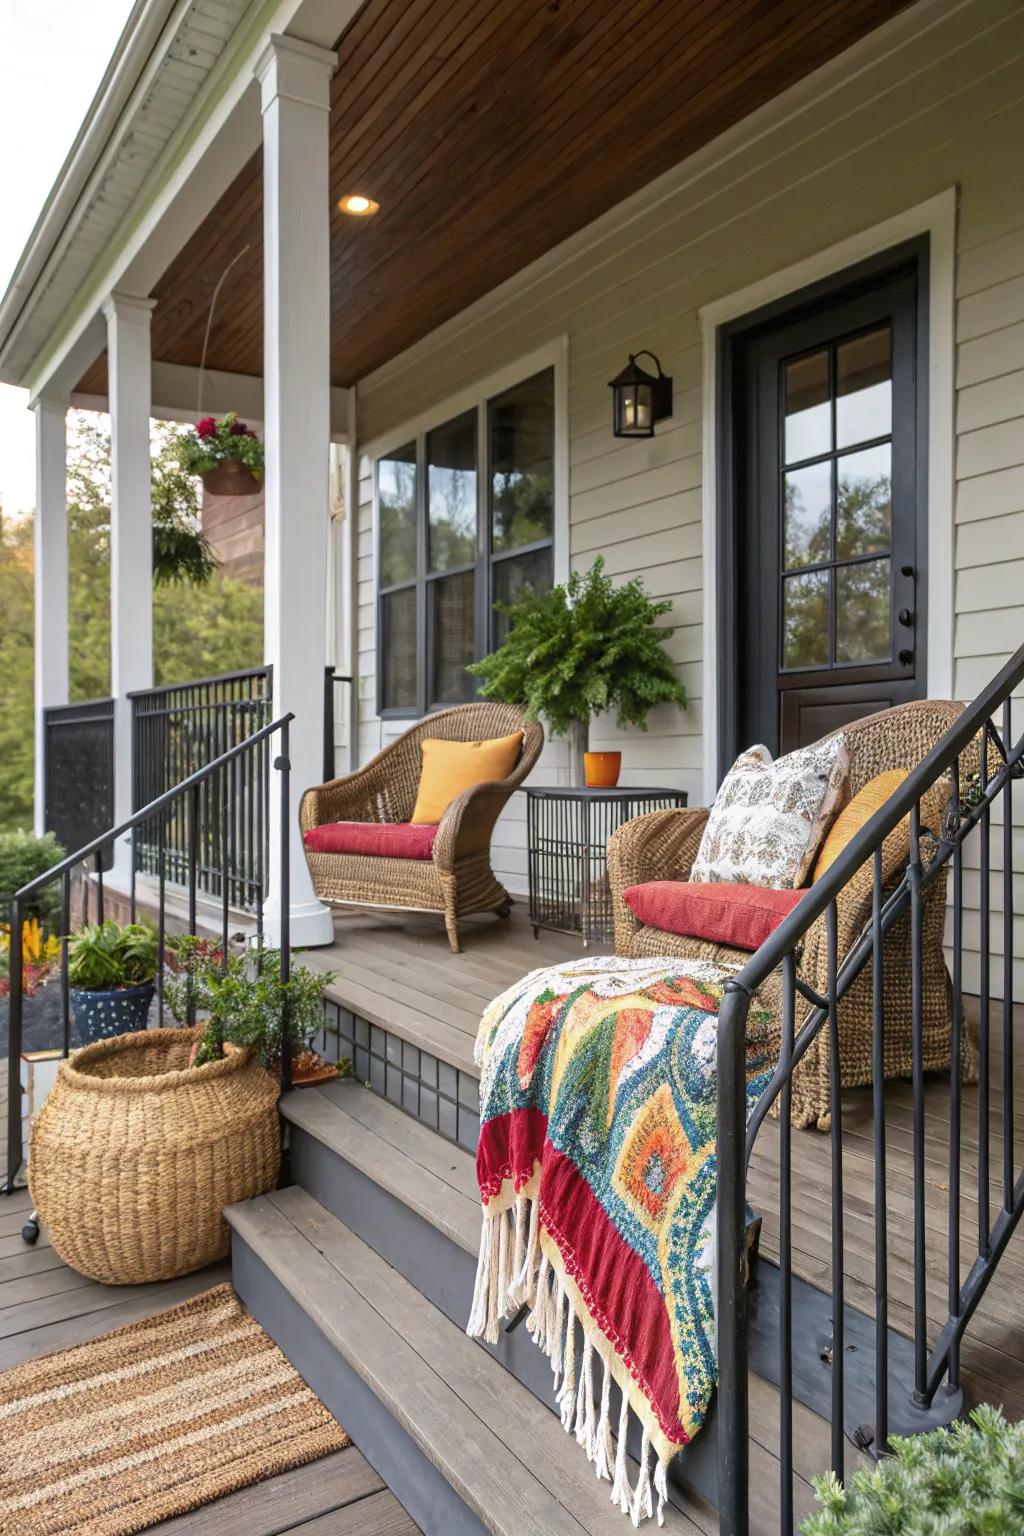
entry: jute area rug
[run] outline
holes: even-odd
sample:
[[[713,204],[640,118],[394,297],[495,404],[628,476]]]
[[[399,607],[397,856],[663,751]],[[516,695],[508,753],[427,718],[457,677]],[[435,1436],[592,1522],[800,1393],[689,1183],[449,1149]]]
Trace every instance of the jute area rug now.
[[[177,1307],[65,1351],[37,1359],[0,1374],[0,1532],[5,1536],[130,1536],[164,1519],[190,1511],[236,1490],[345,1447],[349,1439],[269,1337],[245,1311],[230,1285],[223,1284]]]

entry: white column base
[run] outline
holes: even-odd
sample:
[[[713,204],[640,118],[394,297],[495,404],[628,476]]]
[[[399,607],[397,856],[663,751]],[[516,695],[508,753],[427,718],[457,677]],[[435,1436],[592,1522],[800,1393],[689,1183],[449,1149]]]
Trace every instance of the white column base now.
[[[315,899],[294,904],[290,910],[290,941],[293,949],[320,947],[335,942],[332,910]],[[273,948],[281,947],[281,912],[279,902],[271,895],[263,906],[264,939],[267,945]]]

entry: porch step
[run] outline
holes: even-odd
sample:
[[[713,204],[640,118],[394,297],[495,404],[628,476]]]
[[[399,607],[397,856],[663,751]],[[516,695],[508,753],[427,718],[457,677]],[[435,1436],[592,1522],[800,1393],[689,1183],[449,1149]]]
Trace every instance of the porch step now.
[[[621,1536],[623,1519],[572,1438],[532,1395],[400,1274],[302,1188],[294,1186],[228,1210],[233,1233],[233,1282],[248,1308],[280,1345],[428,1536],[584,1536]],[[681,1536],[703,1536],[706,1531],[675,1510],[669,1510],[664,1528]]]

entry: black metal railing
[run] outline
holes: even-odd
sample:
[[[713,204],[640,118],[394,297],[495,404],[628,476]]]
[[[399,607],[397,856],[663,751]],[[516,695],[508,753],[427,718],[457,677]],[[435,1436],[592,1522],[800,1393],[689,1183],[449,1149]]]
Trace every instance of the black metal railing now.
[[[44,825],[64,847],[76,847],[92,839],[110,825],[114,816],[114,699],[103,698],[43,709],[44,793]]]
[[[262,667],[131,693],[132,723],[133,808],[146,805],[259,731],[271,719],[271,684],[269,668]],[[266,862],[269,772],[266,752],[233,759],[234,769],[223,784],[218,780],[203,781],[201,819],[206,831],[197,851],[197,881],[200,894],[215,901],[226,898],[231,909],[254,912],[259,899],[259,868]],[[192,854],[187,807],[179,802],[174,815],[162,829],[162,847],[155,827],[141,827],[136,842],[136,873],[153,876],[161,859],[169,882],[183,886]]]
[[[163,962],[167,932],[168,867],[171,861],[187,892],[186,932],[198,932],[198,900],[204,851],[220,843],[221,869],[229,867],[229,816],[232,792],[240,773],[253,777],[264,769],[279,774],[279,824],[275,836],[280,904],[280,971],[283,984],[290,978],[290,845],[293,825],[290,804],[289,715],[267,723],[137,810],[129,820],[104,832],[18,890],[10,901],[8,1038],[7,1151],[4,1192],[14,1191],[24,1159],[20,1081],[24,1009],[22,920],[48,886],[60,884],[59,1040],[48,1040],[47,1048],[60,1048],[66,1057],[71,1047],[71,1015],[68,969],[68,944],[75,920],[103,922],[105,911],[104,868],[117,843],[126,838],[132,846],[131,870],[138,868],[138,848],[143,836],[155,845],[157,964],[155,1005],[157,1021],[164,1019]],[[261,839],[256,844],[254,883],[255,926],[251,937],[258,965],[264,951],[263,900],[269,867],[269,849]],[[217,927],[222,953],[227,955],[231,939],[230,884],[223,881]],[[282,1089],[289,1088],[291,1067],[290,1051],[282,1050]],[[169,834],[181,832],[186,853],[184,868]],[[137,891],[133,872],[130,892],[130,919],[136,919]],[[72,913],[73,896],[82,903],[79,914]],[[282,1021],[282,1038],[287,1040],[287,1019]],[[272,742],[277,755],[269,762]]]
[[[789,1536],[794,1526],[794,1353],[801,1347],[806,1319],[794,1340],[791,1104],[795,1070],[820,1036],[827,1040],[831,1146],[830,1341],[826,1350],[832,1470],[842,1480],[852,1371],[851,1338],[869,1358],[872,1417],[854,1436],[858,1448],[884,1453],[891,1432],[950,1420],[961,1401],[960,1348],[964,1335],[1024,1209],[1024,1175],[1014,1162],[1015,1090],[1013,1071],[1014,856],[1012,786],[1024,773],[1024,735],[1013,739],[1011,694],[1024,680],[1023,647],[867,823],[764,945],[725,987],[718,1034],[718,1261],[717,1274],[719,1497],[721,1536],[746,1536],[750,1528],[748,1480],[748,1363],[752,1323],[745,1236],[748,1165],[760,1131],[774,1106],[779,1110],[779,1274],[757,1299],[764,1338],[763,1296],[770,1295],[779,1397],[779,1531]],[[950,1059],[948,1113],[949,1142],[945,1318],[929,1340],[926,1237],[925,960],[926,898],[936,881],[940,904],[948,865],[953,869],[946,930],[951,957]],[[864,972],[871,1020],[874,1181],[874,1317],[853,1311],[844,1297],[843,1065],[840,1005]],[[892,1358],[903,1342],[889,1320],[890,1240],[887,1217],[886,1018],[893,1002],[886,973],[897,941],[909,962],[894,983],[908,997],[911,1043],[912,1334],[902,1379]],[[966,1148],[961,1066],[967,1045],[964,999],[964,849],[969,843],[978,852],[978,1137]],[[747,1030],[752,998],[777,972],[782,1001],[779,1059],[768,1084],[749,1114],[746,1100]],[[839,954],[839,903],[855,875],[870,864],[870,916]],[[1001,817],[1002,955],[992,952],[992,826]],[[961,1199],[966,1150],[977,1158],[977,1238],[961,1230]],[[816,923],[823,946],[826,984],[812,988],[799,970],[802,949]],[[909,822],[909,854],[896,871],[883,869],[884,842],[903,821]],[[1002,1103],[993,1092],[994,996],[1001,1004]],[[937,797],[922,812],[922,801],[948,777],[948,798],[937,825],[929,828]],[[993,1203],[990,1131],[1001,1130],[1002,1152]]]

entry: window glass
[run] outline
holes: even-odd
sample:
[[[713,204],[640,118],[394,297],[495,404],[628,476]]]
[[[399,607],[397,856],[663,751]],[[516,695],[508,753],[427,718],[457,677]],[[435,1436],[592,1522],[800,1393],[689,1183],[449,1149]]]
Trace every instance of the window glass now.
[[[432,675],[429,704],[454,704],[471,700],[474,695],[474,679],[464,670],[474,659],[475,635],[475,572],[470,570],[439,578],[429,584],[432,637]]]
[[[784,426],[784,459],[787,464],[796,463],[830,451],[832,446],[831,408],[829,377],[829,355],[827,349],[787,363],[784,370],[785,421]]]
[[[550,538],[553,530],[554,468],[554,370],[548,370],[492,399],[488,405],[491,540],[492,552],[499,553]]]
[[[836,424],[837,446],[843,447],[890,435],[892,428],[892,390],[891,329],[884,327],[842,343],[836,351]]]
[[[863,663],[886,660],[890,657],[891,613],[890,559],[859,561],[836,569],[836,658],[838,662]]]
[[[426,441],[428,535],[428,569],[432,572],[442,572],[473,564],[477,556],[476,411],[471,411],[429,432]]]
[[[809,668],[827,665],[829,660],[829,574],[827,570],[785,577],[783,581],[783,631],[782,664],[785,669]]]
[[[415,579],[417,572],[416,485],[416,444],[409,444],[377,463],[377,487],[380,523],[380,586],[385,588]]]
[[[380,618],[380,650],[382,673],[382,704],[385,709],[415,709],[417,705],[417,601],[415,585],[382,595]]]
[[[840,456],[837,461],[837,513],[836,552],[838,560],[889,550],[891,539],[891,443],[886,443],[858,452]]]
[[[540,593],[549,590],[553,583],[553,559],[551,546],[495,561],[493,567],[493,602],[512,604],[528,591]],[[507,637],[510,625],[507,615],[495,609],[492,614],[491,645],[496,649]]]
[[[832,465],[829,459],[803,468],[786,472],[784,479],[784,532],[786,569],[828,561],[830,556],[831,543]]]

